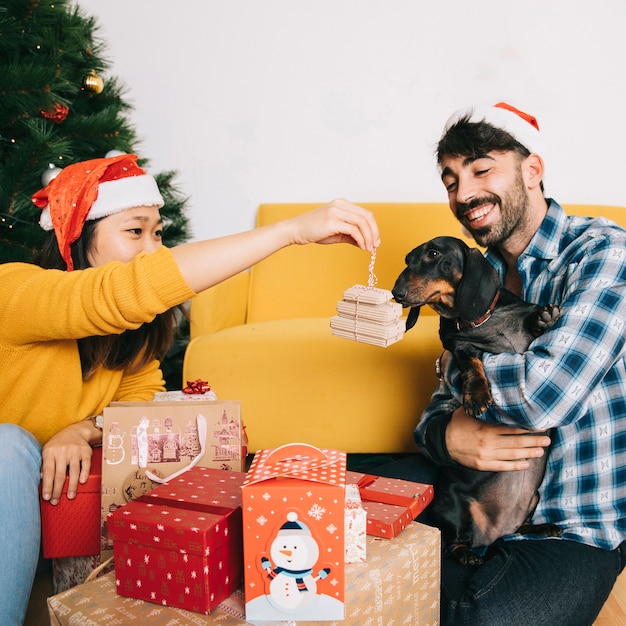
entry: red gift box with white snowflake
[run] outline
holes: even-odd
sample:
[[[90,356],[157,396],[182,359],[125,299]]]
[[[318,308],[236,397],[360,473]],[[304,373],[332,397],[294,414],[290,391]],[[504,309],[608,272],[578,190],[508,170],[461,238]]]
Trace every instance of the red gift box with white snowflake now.
[[[306,444],[289,444],[275,449],[258,451],[255,455],[242,488],[244,552],[244,588],[247,621],[315,621],[342,620],[344,616],[345,571],[344,559],[346,454],[337,450],[316,448]]]
[[[195,467],[180,476],[121,507],[108,517],[109,531],[113,539],[117,591],[120,595],[207,614],[238,588],[242,579],[241,486],[245,477],[245,473]]]
[[[433,485],[348,471],[346,479],[348,484],[356,484],[359,488],[362,503],[367,515],[367,534],[385,538],[391,538],[396,536],[404,529],[427,507],[434,497]]]

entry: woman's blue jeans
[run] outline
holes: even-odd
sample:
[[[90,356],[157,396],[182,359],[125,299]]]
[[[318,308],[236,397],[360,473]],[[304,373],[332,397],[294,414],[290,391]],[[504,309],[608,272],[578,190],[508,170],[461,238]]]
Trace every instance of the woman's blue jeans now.
[[[8,626],[19,625],[23,623],[39,558],[41,529],[39,495],[38,490],[40,481],[41,447],[39,443],[30,433],[19,427],[11,424],[0,424],[0,612],[2,624]]]
[[[452,558],[442,557],[441,596],[441,626],[591,626],[609,595],[617,577],[626,563],[626,542],[611,552],[572,541],[550,539],[543,540],[500,541],[495,546],[495,554],[481,566],[475,567],[462,565]],[[371,473],[436,485],[437,474],[436,467],[418,454],[374,469]],[[429,523],[426,509],[424,516],[420,516],[419,522]]]

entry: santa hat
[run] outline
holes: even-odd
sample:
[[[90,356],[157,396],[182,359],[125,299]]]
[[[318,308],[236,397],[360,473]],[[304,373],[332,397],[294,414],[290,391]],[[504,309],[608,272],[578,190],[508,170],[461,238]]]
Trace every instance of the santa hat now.
[[[298,521],[298,517],[297,513],[293,512],[289,512],[287,515],[287,519],[288,521],[283,524],[279,530],[277,534],[284,535],[302,534],[311,535],[310,531],[306,525]]]
[[[447,121],[444,128],[443,137],[461,118],[467,118],[470,123],[486,122],[492,126],[506,132],[531,153],[537,154],[543,158],[545,152],[545,148],[536,118],[504,102],[490,106],[465,107],[456,111]]]
[[[137,156],[132,154],[124,154],[76,163],[66,167],[45,187],[32,196],[32,202],[42,210],[40,225],[46,231],[54,229],[60,252],[67,265],[68,272],[74,269],[71,255],[71,245],[79,238],[86,220],[93,220],[139,206],[153,206],[162,207],[164,202],[154,178],[137,165]]]

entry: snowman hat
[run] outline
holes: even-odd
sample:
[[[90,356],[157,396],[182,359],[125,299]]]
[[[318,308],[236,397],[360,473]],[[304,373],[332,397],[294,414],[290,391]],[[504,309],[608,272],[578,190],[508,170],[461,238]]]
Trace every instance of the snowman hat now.
[[[310,536],[311,534],[309,529],[306,525],[299,521],[297,513],[293,512],[289,512],[287,515],[287,521],[281,527],[278,532],[278,534],[282,535],[305,534]]]
[[[40,226],[47,231],[54,230],[60,251],[69,272],[73,269],[71,254],[71,245],[79,238],[86,221],[102,218],[131,208],[143,206],[155,206],[160,208],[165,204],[154,178],[137,165],[137,154],[119,154],[113,156],[74,163],[62,169],[47,185],[32,196],[33,203],[41,209]]]
[[[466,119],[471,123],[485,122],[496,128],[506,132],[531,153],[537,154],[543,158],[545,153],[545,145],[539,130],[539,125],[535,117],[516,108],[504,102],[500,102],[492,106],[463,107],[452,114],[445,124],[442,138],[458,122],[462,119]]]

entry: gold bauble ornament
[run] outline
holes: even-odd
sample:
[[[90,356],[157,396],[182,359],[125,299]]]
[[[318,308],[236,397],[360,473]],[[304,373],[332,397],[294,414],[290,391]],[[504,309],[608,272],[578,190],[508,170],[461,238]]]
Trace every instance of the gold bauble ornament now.
[[[91,70],[87,76],[83,80],[83,89],[88,92],[95,94],[99,94],[103,91],[104,87],[104,82],[102,78],[94,71],[96,70]]]

